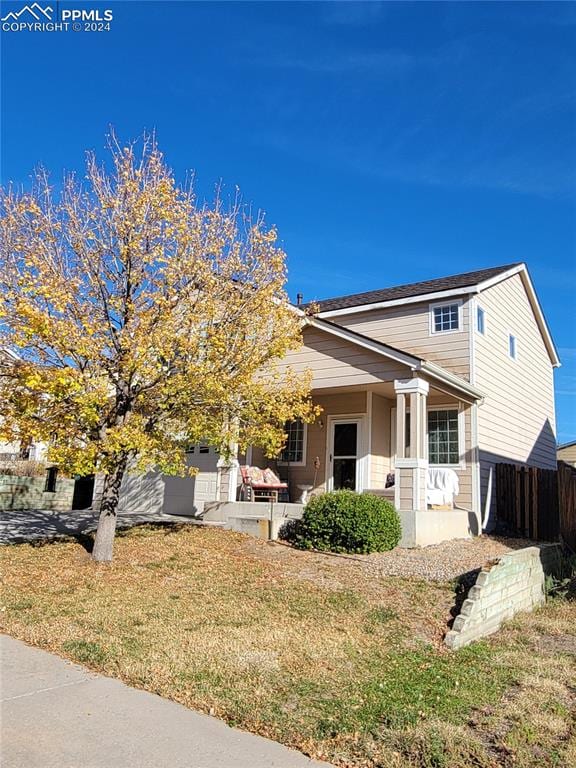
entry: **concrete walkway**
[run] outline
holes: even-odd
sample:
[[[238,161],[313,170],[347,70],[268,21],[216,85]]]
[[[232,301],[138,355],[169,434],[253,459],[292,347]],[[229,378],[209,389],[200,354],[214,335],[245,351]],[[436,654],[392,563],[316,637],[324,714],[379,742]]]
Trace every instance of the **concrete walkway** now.
[[[99,515],[90,509],[61,512],[46,510],[3,510],[0,519],[0,544],[8,544],[37,541],[43,539],[70,536],[76,537],[96,530]],[[191,517],[169,515],[160,513],[118,513],[118,528],[126,528],[145,523],[180,523],[199,524],[199,521]]]
[[[1,768],[319,768],[328,764],[313,761],[272,741],[228,727],[222,722],[151,694],[131,688],[116,680],[99,676],[50,654],[8,637],[0,636],[1,667]]]

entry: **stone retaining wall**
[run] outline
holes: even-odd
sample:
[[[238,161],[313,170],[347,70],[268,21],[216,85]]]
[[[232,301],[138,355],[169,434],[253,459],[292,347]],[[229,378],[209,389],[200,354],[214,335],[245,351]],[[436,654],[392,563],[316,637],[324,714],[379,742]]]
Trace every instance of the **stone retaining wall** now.
[[[74,491],[74,480],[65,478],[57,478],[55,492],[44,492],[45,482],[45,477],[14,476],[10,475],[0,475],[0,510],[17,510],[38,509],[60,511],[71,511]]]
[[[524,548],[507,554],[482,569],[462,606],[460,614],[455,618],[453,627],[446,635],[445,642],[448,647],[456,649],[495,632],[499,629],[503,621],[522,611],[528,611],[545,602],[544,584],[546,575],[559,571],[562,555],[560,545],[551,544]]]

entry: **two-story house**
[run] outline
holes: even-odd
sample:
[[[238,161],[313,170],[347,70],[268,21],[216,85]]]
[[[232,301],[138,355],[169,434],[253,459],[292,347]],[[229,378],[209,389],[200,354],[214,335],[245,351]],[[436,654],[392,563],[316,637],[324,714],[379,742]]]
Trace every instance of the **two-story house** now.
[[[342,488],[380,493],[390,498],[401,514],[405,545],[425,544],[478,533],[492,525],[495,499],[494,465],[499,461],[554,468],[556,464],[553,370],[560,362],[525,264],[512,264],[428,281],[323,300],[310,307],[294,307],[303,317],[303,344],[278,364],[299,371],[312,370],[313,398],[323,411],[313,424],[287,424],[288,441],[278,464],[289,483],[291,500],[298,500],[302,485],[313,493]],[[127,478],[120,506],[138,512],[146,498],[155,509],[180,514],[198,514],[208,501],[236,502],[240,488],[238,465],[244,463],[265,467],[269,462],[256,447],[227,463],[211,447],[198,445],[188,459],[201,470],[195,478],[163,478],[157,475]],[[458,487],[451,509],[429,503],[430,470],[449,470]]]
[[[311,485],[316,491],[343,488],[381,492],[393,498],[406,526],[414,531],[413,542],[424,543],[479,531],[490,526],[495,497],[494,464],[501,461],[555,468],[556,456],[553,370],[560,362],[525,264],[513,264],[423,282],[319,301],[305,323],[302,348],[291,353],[281,364],[313,372],[313,398],[324,410],[314,424],[289,424],[288,443],[284,452],[293,496],[298,485]],[[428,468],[450,468],[457,474],[459,490],[453,510],[432,512],[426,502]],[[386,491],[385,486],[393,475],[395,484]],[[264,460],[253,452],[253,463]]]

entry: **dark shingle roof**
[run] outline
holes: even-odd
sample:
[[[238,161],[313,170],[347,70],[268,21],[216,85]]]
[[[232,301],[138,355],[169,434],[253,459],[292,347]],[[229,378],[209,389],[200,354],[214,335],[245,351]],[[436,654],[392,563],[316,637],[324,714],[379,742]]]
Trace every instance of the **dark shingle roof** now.
[[[466,273],[409,284],[380,289],[356,294],[326,299],[313,302],[318,308],[317,312],[323,312],[365,305],[375,303],[403,299],[440,291],[444,291],[474,286],[511,269],[520,265],[516,263]]]

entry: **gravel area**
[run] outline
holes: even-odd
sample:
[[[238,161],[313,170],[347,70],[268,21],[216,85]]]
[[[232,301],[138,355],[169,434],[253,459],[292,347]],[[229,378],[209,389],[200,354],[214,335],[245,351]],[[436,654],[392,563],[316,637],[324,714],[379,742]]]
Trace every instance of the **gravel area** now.
[[[417,578],[438,582],[445,582],[481,568],[485,564],[512,550],[530,546],[534,543],[526,539],[503,538],[483,535],[470,540],[466,539],[454,540],[437,545],[413,549],[398,548],[390,552],[367,555],[346,555],[301,551],[297,550],[286,544],[278,542],[273,543],[247,537],[244,547],[259,557],[279,562],[294,575],[324,584],[338,580],[338,574],[353,571],[365,578],[394,576],[398,577]]]
[[[441,544],[415,549],[406,549],[398,548],[390,552],[358,557],[364,561],[364,567],[369,569],[377,576],[396,576],[419,577],[433,581],[444,581],[453,579],[467,573],[481,568],[484,564],[514,550],[530,546],[534,543],[527,540],[485,536],[481,536],[470,540],[461,539],[448,541]]]

